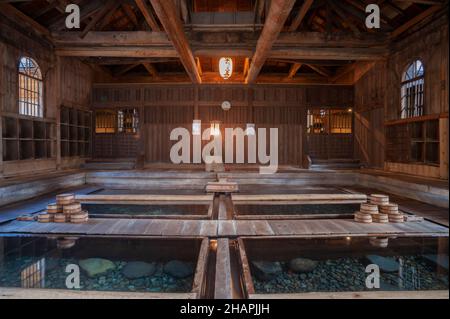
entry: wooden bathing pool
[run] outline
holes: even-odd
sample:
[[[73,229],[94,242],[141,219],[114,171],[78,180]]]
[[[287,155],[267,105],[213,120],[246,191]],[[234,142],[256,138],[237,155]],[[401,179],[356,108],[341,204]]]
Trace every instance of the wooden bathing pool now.
[[[444,237],[398,237],[394,238],[366,237],[318,238],[303,239],[295,238],[240,238],[238,241],[243,280],[247,297],[256,299],[261,298],[346,298],[399,297],[403,298],[414,297],[418,290],[423,298],[448,298],[448,236]],[[379,287],[367,285],[367,278],[373,271],[375,264],[379,271]]]
[[[119,195],[107,195],[91,194],[89,195],[82,195],[76,196],[76,200],[82,203],[82,207],[89,212],[89,216],[95,218],[145,218],[168,219],[209,219],[212,217],[214,208],[214,195],[147,195],[141,194]]]
[[[0,295],[23,297],[30,297],[49,294],[70,294],[78,291],[89,296],[101,296],[120,297],[128,295],[133,298],[201,298],[204,287],[205,269],[208,257],[209,240],[205,238],[190,238],[170,239],[166,238],[84,237],[28,236],[17,235],[13,236],[0,236]],[[79,287],[68,286],[66,279],[74,270],[79,272]]]
[[[284,194],[250,195],[236,194],[232,195],[234,207],[234,215],[236,219],[312,219],[335,218],[353,218],[354,213],[359,209],[359,205],[367,201],[367,196],[363,194],[357,194],[340,193],[336,194]]]

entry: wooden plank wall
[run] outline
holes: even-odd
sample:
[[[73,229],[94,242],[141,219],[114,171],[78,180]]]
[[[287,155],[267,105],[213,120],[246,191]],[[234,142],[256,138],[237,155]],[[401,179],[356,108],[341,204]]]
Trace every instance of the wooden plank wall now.
[[[441,119],[441,125],[445,131],[448,126],[448,92],[449,88],[448,69],[449,65],[448,56],[449,51],[448,32],[448,16],[444,16],[425,27],[421,30],[395,44],[392,49],[392,53],[386,61],[376,63],[373,68],[355,83],[355,153],[369,167],[383,168],[387,170],[430,177],[448,179],[448,144],[443,137],[448,136],[448,131],[441,135],[441,167],[422,165],[419,170],[417,165],[385,162],[385,152],[389,151],[385,139],[385,121],[400,119],[401,83],[402,74],[409,63],[416,59],[420,59],[424,62],[425,74],[425,114],[447,114],[447,118]]]
[[[219,121],[223,134],[225,128],[245,127],[247,123],[255,123],[257,128],[279,128],[279,164],[301,165],[305,133],[306,110],[310,106],[335,107],[353,107],[353,88],[348,86],[337,87],[333,86],[285,86],[263,85],[248,86],[228,85],[203,85],[198,87],[185,84],[174,85],[128,84],[95,84],[93,91],[93,108],[139,107],[143,115],[143,143],[145,150],[145,159],[146,163],[165,162],[170,162],[169,156],[171,147],[175,142],[169,140],[171,129],[178,127],[184,127],[191,132],[192,126],[192,119],[201,119],[203,131],[209,126],[211,121]],[[221,103],[226,100],[230,101],[233,107],[228,111],[222,111]]]
[[[0,100],[0,117],[5,115],[14,117],[18,115],[18,83],[17,66],[20,57],[25,56],[31,57],[38,63],[43,75],[44,87],[44,117],[48,120],[53,121],[58,127],[59,119],[59,108],[62,104],[71,107],[90,109],[93,73],[90,67],[75,58],[60,58],[55,55],[51,45],[38,36],[34,36],[20,26],[16,25],[0,13],[0,66],[0,84],[1,89]],[[56,157],[37,161],[31,160],[0,162],[4,175],[23,174],[43,170],[54,170],[58,168],[77,167],[84,161],[80,157],[60,158],[59,146],[60,134],[57,126],[55,151]]]

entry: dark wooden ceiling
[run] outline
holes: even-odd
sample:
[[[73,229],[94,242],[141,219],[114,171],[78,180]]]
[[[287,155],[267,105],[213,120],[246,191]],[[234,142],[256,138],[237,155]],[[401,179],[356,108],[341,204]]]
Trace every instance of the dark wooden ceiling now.
[[[448,0],[274,0],[176,0],[42,0],[26,1],[0,1],[6,15],[17,14],[16,20],[25,19],[27,23],[45,35],[61,55],[77,56],[88,63],[99,66],[113,78],[120,79],[130,78],[153,80],[208,82],[223,82],[218,75],[218,61],[220,56],[232,56],[234,63],[234,76],[227,82],[239,82],[270,81],[271,75],[277,82],[284,77],[287,82],[298,83],[309,82],[337,83],[362,63],[369,63],[388,49],[389,43],[405,33],[412,27],[448,6]],[[69,3],[79,4],[81,11],[81,29],[74,31],[65,29],[65,6]],[[365,6],[371,3],[379,4],[381,11],[381,29],[367,29],[365,25]],[[268,3],[281,6],[275,10]],[[102,43],[103,35],[109,38]],[[169,7],[164,1],[172,1]],[[109,31],[117,32],[115,37]]]

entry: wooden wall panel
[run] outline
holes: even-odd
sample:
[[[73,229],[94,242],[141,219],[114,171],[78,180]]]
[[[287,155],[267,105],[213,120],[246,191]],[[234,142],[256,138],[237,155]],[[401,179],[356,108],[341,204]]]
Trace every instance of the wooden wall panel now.
[[[203,130],[209,127],[211,121],[219,121],[223,135],[225,128],[245,127],[247,123],[255,123],[257,127],[278,128],[279,138],[279,159],[281,164],[301,165],[305,140],[306,109],[310,106],[315,105],[337,107],[342,106],[353,107],[353,88],[349,86],[336,87],[320,86],[293,86],[257,85],[251,86],[229,85],[204,85],[196,87],[192,85],[158,85],[142,84],[132,85],[126,84],[120,85],[94,84],[93,103],[94,107],[119,107],[124,106],[123,101],[114,100],[114,92],[121,90],[125,96],[141,97],[141,99],[127,104],[128,107],[144,107],[143,134],[146,162],[170,162],[170,148],[175,143],[169,140],[171,130],[176,127],[185,127],[191,132],[192,122],[197,113],[197,118],[201,120]],[[232,106],[230,110],[224,111],[221,107],[221,103],[226,100],[230,101]],[[319,102],[310,102],[316,98],[320,98]],[[141,92],[140,95],[131,92]],[[203,146],[208,142],[202,142]]]
[[[367,166],[422,176],[439,177],[435,166],[423,165],[415,165],[392,162],[392,152],[402,156],[402,160],[409,155],[409,148],[399,150],[400,145],[393,140],[386,141],[386,134],[385,121],[400,119],[401,97],[401,78],[406,67],[417,58],[423,61],[425,70],[425,115],[443,115],[448,114],[448,64],[448,16],[435,21],[416,33],[397,43],[393,47],[393,52],[386,61],[376,63],[373,68],[357,81],[354,87],[355,93],[354,109],[355,113],[355,153]],[[448,179],[448,160],[443,159],[441,163],[441,178]],[[441,152],[448,155],[448,143],[441,138]],[[396,135],[400,140],[403,133],[399,131],[390,135]]]
[[[93,73],[89,66],[74,58],[59,58],[54,54],[52,45],[38,36],[31,34],[20,26],[16,25],[0,12],[0,58],[0,84],[0,116],[18,117],[18,77],[17,68],[20,57],[25,56],[33,58],[38,64],[43,75],[44,95],[44,119],[59,125],[59,106],[64,105],[72,107],[90,109]],[[8,175],[25,174],[41,170],[53,170],[62,165],[58,150],[60,137],[59,130],[55,135],[57,140],[52,150],[53,158],[37,161],[33,159],[3,162],[4,174]],[[83,160],[77,161],[65,161],[75,163],[73,167],[78,167]],[[78,156],[70,159],[80,159]],[[0,152],[0,157],[4,156]]]

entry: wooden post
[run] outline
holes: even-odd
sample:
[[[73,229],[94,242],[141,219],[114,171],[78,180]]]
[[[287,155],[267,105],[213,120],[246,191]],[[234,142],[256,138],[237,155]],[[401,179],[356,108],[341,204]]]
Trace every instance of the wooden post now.
[[[56,168],[57,170],[61,169],[61,161],[62,163],[61,154],[61,117],[62,89],[61,85],[62,81],[61,62],[61,58],[56,55],[56,72],[55,76],[57,80],[55,84],[56,86],[54,89],[57,95],[56,102],[57,103],[56,108],[56,146],[55,144],[56,150]]]
[[[261,34],[258,40],[255,52],[252,59],[248,74],[245,80],[247,84],[255,82],[259,73],[267,58],[270,52],[272,47],[285,23],[296,0],[272,0],[271,3],[268,15]]]
[[[448,181],[449,169],[448,163],[449,159],[448,147],[449,143],[448,134],[449,134],[448,130],[448,126],[449,122],[448,117],[444,117],[439,119],[439,130],[440,138],[439,136],[440,144],[440,178],[443,179],[447,179]]]

